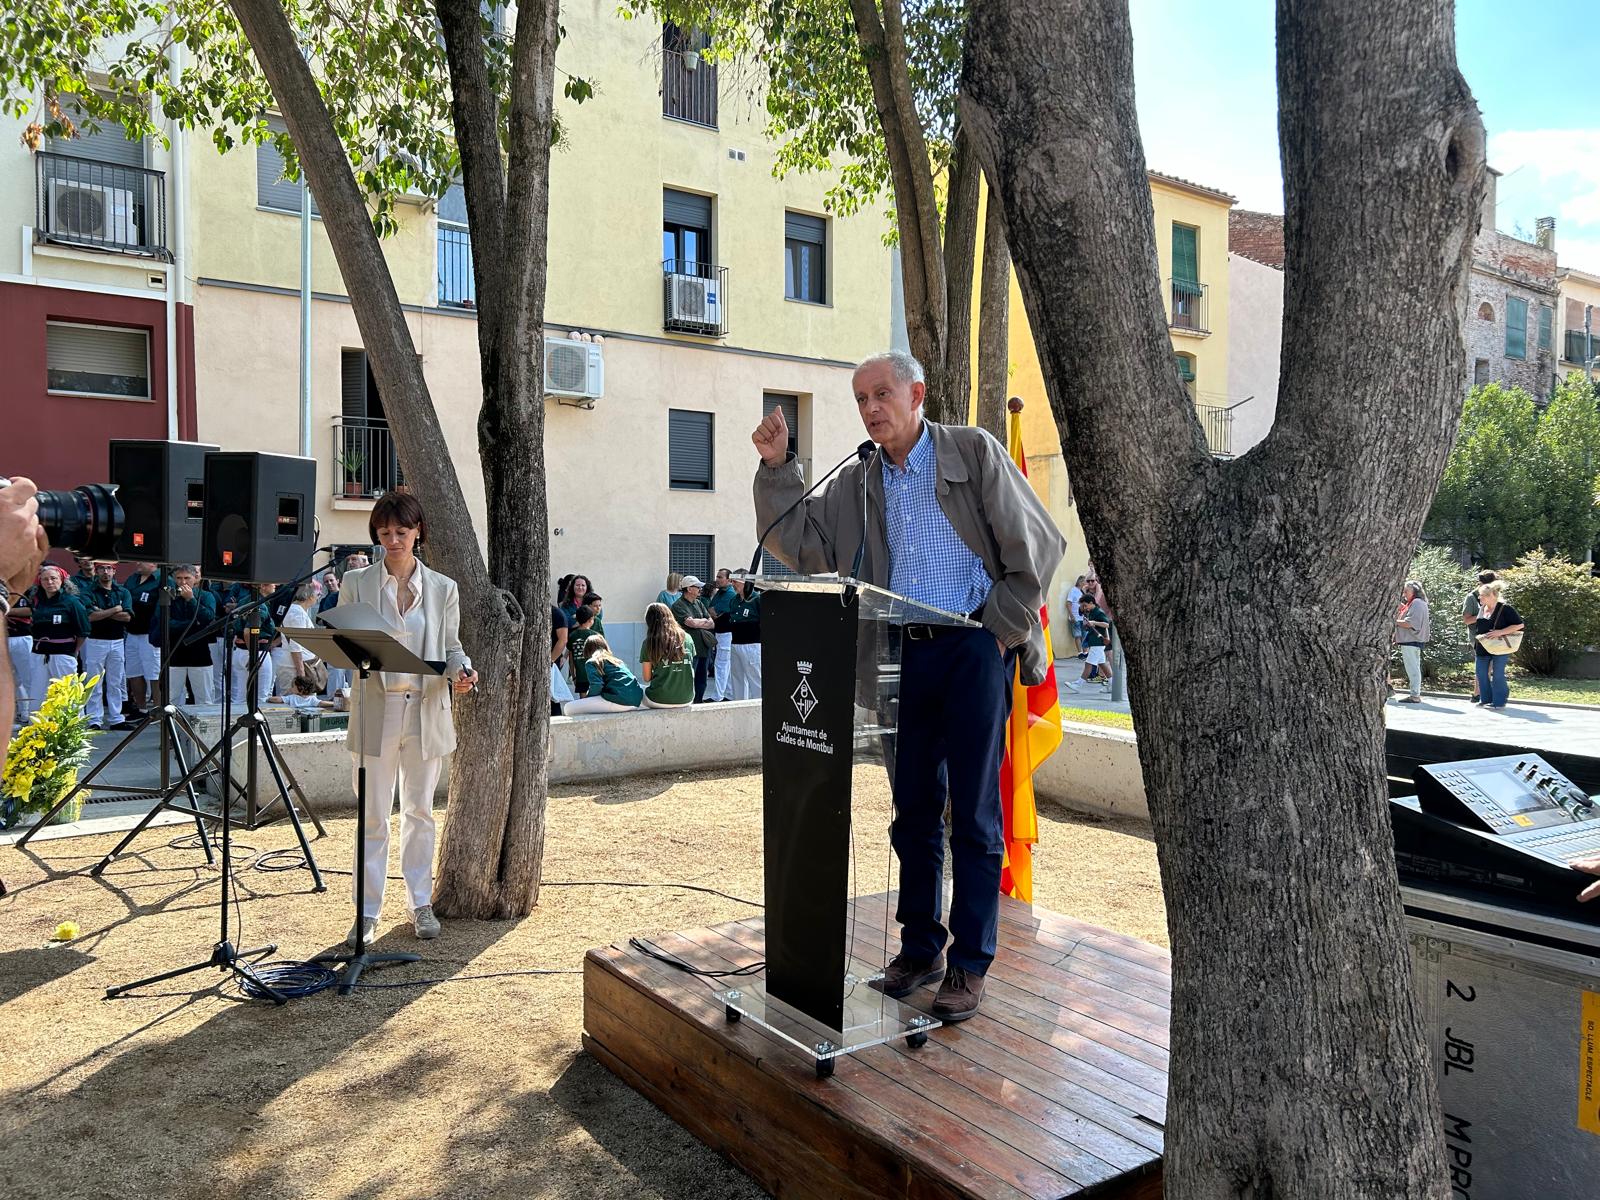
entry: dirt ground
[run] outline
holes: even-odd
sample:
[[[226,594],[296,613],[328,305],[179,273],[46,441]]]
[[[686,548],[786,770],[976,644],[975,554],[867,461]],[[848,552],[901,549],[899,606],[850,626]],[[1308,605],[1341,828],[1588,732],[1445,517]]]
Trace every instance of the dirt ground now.
[[[668,886],[621,887],[613,883],[690,883],[760,899],[760,776],[752,771],[628,780],[558,790],[550,802],[545,891],[537,911],[517,923],[446,922],[439,941],[418,944],[405,920],[403,884],[391,880],[378,949],[421,950],[425,961],[369,973],[367,983],[428,982],[337,997],[330,991],[277,1008],[214,990],[211,970],[108,1002],[104,988],[205,957],[217,935],[217,870],[206,868],[199,849],[168,848],[177,826],[149,832],[97,881],[85,872],[115,841],[113,836],[37,842],[26,851],[0,848],[0,872],[11,893],[0,901],[0,1172],[9,1200],[37,1197],[290,1198],[662,1197],[701,1200],[762,1195],[750,1182],[578,1050],[582,1021],[580,961],[589,946],[748,916],[753,909],[733,900]],[[1164,915],[1152,844],[1142,826],[1094,821],[1048,806],[1042,813],[1036,904],[1165,944]],[[239,871],[242,947],[276,940],[281,958],[305,959],[340,942],[351,920],[347,873],[354,819],[334,818],[314,848],[330,882],[327,895],[312,895],[306,872]],[[883,891],[887,866],[887,786],[866,767],[857,779],[857,892]],[[279,825],[239,837],[256,851],[290,846],[289,828]],[[50,932],[69,919],[83,931],[71,945],[49,946]],[[575,973],[468,978],[534,967]]]

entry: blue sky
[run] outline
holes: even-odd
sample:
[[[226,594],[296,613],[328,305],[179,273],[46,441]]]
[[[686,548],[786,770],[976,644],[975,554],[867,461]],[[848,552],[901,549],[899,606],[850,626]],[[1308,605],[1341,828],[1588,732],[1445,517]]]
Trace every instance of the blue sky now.
[[[1538,216],[1556,216],[1560,263],[1600,274],[1600,35],[1600,5],[1593,0],[1545,0],[1533,7],[1505,0],[1457,0],[1458,60],[1485,118],[1491,164],[1501,171],[1497,225],[1506,232],[1531,231]],[[1245,208],[1282,212],[1276,117],[1274,4],[1267,0],[1132,0],[1137,99],[1147,162],[1151,168],[1226,190]]]

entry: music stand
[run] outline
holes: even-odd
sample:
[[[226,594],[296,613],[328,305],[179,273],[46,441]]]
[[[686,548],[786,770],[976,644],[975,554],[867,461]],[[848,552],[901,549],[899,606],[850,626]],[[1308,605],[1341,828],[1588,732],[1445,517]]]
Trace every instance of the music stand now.
[[[294,630],[294,641],[313,649],[326,662],[355,672],[362,690],[373,670],[424,675],[443,675],[445,664],[421,660],[386,631],[367,628],[316,628]],[[364,970],[371,965],[420,961],[420,955],[408,953],[367,954],[362,927],[364,923],[365,821],[367,805],[364,724],[351,705],[356,730],[358,822],[354,896],[357,944],[353,951],[337,950],[318,955],[313,962],[343,962],[345,966],[337,994],[349,995]],[[319,619],[327,621],[334,610]]]

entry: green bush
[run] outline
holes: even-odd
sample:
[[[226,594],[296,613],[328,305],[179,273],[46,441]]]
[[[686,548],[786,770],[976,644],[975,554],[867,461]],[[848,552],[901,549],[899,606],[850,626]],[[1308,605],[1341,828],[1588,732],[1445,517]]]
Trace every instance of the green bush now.
[[[1462,568],[1448,548],[1425,545],[1417,552],[1407,577],[1422,583],[1429,605],[1432,637],[1423,654],[1424,671],[1433,678],[1464,669],[1472,662],[1471,632],[1459,620],[1463,598],[1476,584],[1476,568]]]
[[[1523,555],[1514,567],[1502,573],[1508,599],[1523,618],[1527,628],[1516,661],[1532,674],[1554,675],[1566,658],[1600,642],[1600,578],[1595,577],[1591,563],[1576,564],[1561,556],[1551,557],[1538,550]]]

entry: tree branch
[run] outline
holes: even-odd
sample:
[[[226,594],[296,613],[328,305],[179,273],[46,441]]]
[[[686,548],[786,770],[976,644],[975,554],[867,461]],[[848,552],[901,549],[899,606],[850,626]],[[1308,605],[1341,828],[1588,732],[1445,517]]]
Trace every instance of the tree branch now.
[[[978,310],[977,424],[1004,442],[1007,437],[1007,387],[1009,368],[1009,320],[1010,256],[1001,204],[991,190],[985,212],[983,251]]]
[[[946,320],[943,369],[944,385],[937,394],[930,388],[927,416],[942,423],[967,424],[969,417],[972,393],[971,376],[972,310],[981,173],[970,133],[958,125],[949,169],[943,248]]]
[[[911,349],[931,370],[942,371],[946,348],[947,305],[937,203],[928,148],[917,113],[906,66],[906,44],[899,0],[885,0],[881,20],[875,0],[850,0],[890,166],[900,240],[905,305]]]
[[[278,0],[230,0],[284,117],[304,171],[316,198],[391,424],[406,476],[440,531],[451,531],[430,548],[439,566],[465,586],[488,586],[488,577],[450,451],[437,418],[395,287],[344,149],[324,105],[312,73]]]

